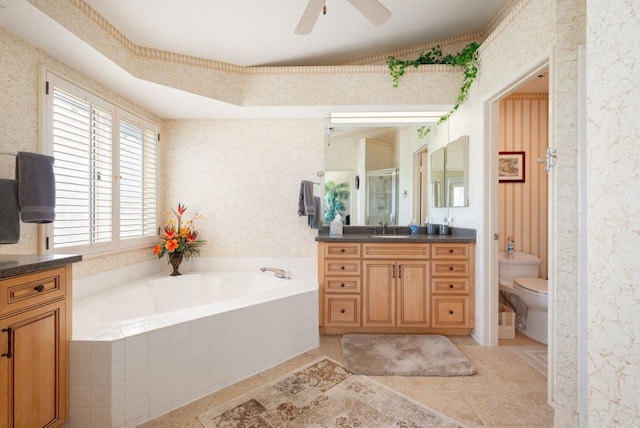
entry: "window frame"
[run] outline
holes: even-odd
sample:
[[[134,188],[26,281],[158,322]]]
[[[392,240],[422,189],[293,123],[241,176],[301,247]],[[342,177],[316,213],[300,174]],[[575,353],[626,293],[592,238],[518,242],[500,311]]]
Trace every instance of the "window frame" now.
[[[111,238],[110,242],[70,245],[56,248],[54,240],[54,222],[43,226],[40,230],[40,241],[41,253],[52,254],[72,253],[86,255],[95,255],[134,249],[147,248],[156,244],[159,219],[159,137],[159,124],[133,113],[106,99],[95,94],[74,82],[44,68],[42,74],[41,121],[41,148],[44,153],[53,156],[53,88],[58,88],[76,97],[89,102],[109,112],[112,116],[111,133],[112,154],[111,161],[112,176],[111,189]],[[140,236],[129,238],[121,238],[120,183],[120,147],[121,121],[140,128],[143,134],[142,149],[142,168],[140,172],[142,179],[141,187],[143,191]],[[153,134],[155,145],[154,161],[155,171],[154,183],[150,185],[144,181],[148,175],[145,170],[147,159],[144,154],[146,150],[144,137],[145,133]],[[144,236],[145,230],[149,231],[150,227],[145,227],[145,203],[148,197],[144,192],[150,188],[155,195],[155,213],[151,213],[153,220],[153,235]]]

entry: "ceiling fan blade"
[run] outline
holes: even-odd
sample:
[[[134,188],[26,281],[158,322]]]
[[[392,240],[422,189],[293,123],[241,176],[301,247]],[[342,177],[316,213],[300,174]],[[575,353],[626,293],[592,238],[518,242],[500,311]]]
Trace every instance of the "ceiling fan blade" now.
[[[375,0],[347,0],[357,9],[370,21],[376,26],[379,26],[383,24],[390,18],[391,12],[382,5],[379,1]]]
[[[324,0],[309,0],[309,1],[306,7],[294,32],[299,35],[305,35],[310,34],[317,20],[324,5]]]

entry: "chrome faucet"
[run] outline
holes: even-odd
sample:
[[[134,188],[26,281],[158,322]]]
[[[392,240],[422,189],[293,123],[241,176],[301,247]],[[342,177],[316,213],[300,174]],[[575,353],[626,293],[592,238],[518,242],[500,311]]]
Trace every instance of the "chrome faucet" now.
[[[382,235],[386,235],[387,233],[387,229],[388,223],[386,221],[382,221],[378,223],[382,226]]]
[[[261,267],[261,272],[267,272],[265,271],[273,272],[277,278],[290,279],[290,273],[282,269],[269,267],[263,267],[262,269]]]

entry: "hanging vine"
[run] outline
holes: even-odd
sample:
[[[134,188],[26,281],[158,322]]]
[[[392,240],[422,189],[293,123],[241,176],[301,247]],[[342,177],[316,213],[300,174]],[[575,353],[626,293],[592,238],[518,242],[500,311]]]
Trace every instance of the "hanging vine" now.
[[[406,69],[411,66],[416,68],[420,65],[425,64],[446,64],[462,67],[464,77],[460,92],[453,107],[444,115],[438,121],[435,126],[445,122],[460,106],[466,99],[470,88],[477,76],[478,70],[478,49],[480,44],[476,42],[472,42],[465,46],[462,51],[454,55],[451,54],[443,55],[441,48],[437,46],[422,54],[417,58],[413,60],[401,60],[391,56],[388,57],[387,62],[393,81],[393,86],[397,87],[399,83],[399,78],[404,74]],[[418,134],[420,138],[424,137],[431,131],[431,127],[423,126],[418,129]]]

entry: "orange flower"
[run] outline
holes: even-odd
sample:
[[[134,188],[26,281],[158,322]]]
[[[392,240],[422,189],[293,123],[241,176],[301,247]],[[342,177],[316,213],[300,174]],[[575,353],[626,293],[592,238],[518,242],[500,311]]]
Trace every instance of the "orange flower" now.
[[[175,251],[178,247],[178,241],[175,239],[170,239],[165,245],[165,247],[167,251],[171,252]]]
[[[155,246],[153,250],[154,254],[155,255],[159,255],[160,252],[162,248],[163,247],[159,244]]]
[[[191,230],[187,227],[181,227],[180,232],[180,236],[185,238],[189,235],[190,231]]]
[[[174,238],[175,234],[175,230],[174,228],[169,226],[165,226],[164,230],[165,232],[165,234],[163,238],[164,239],[168,240]]]
[[[190,243],[191,242],[195,241],[197,238],[198,232],[196,231],[194,231],[189,233],[188,232],[187,239]]]
[[[186,210],[186,206],[183,205],[179,203],[178,205],[177,212],[179,216],[182,216]]]

